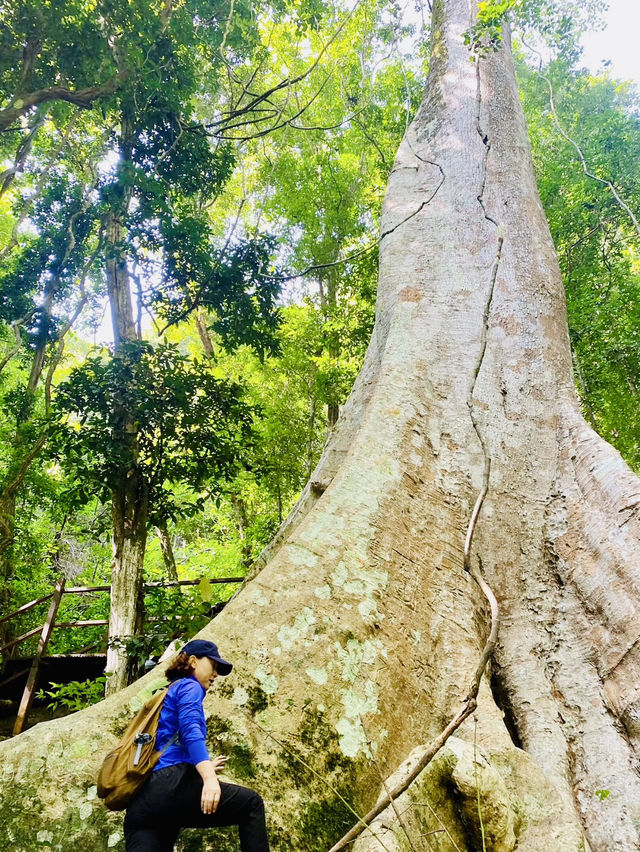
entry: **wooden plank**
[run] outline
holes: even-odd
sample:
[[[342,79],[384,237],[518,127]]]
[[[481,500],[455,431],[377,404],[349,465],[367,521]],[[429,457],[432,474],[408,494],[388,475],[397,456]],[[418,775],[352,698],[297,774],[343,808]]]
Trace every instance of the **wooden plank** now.
[[[29,631],[14,639],[0,648],[0,653],[20,643],[26,639],[31,637],[41,632],[42,629],[42,625]]]
[[[105,652],[99,652],[89,653],[95,648],[102,645],[105,639],[100,639],[82,647],[78,651],[74,651],[73,654],[77,654],[81,656],[106,656]],[[59,655],[62,656],[68,656],[66,655]]]
[[[178,585],[196,585],[200,583],[202,578],[192,579],[174,581],[152,581],[144,584],[144,588],[166,587],[170,587]],[[83,594],[101,591],[110,591],[111,585],[101,585],[103,586],[85,587],[69,587],[64,590],[64,594]],[[226,578],[207,578],[211,584],[240,583],[244,581],[246,577],[230,577]]]
[[[86,587],[69,587],[64,590],[64,594],[82,594],[95,592],[100,591],[110,591],[111,585],[103,585],[102,586]]]
[[[197,578],[199,579],[174,581],[162,581],[145,583],[144,588],[159,587],[167,587],[179,585],[198,585],[203,578]],[[231,577],[229,578],[207,578],[209,582],[213,584],[236,583],[244,582],[245,577]]]
[[[0,624],[16,616],[28,611],[37,605],[51,599],[54,593],[52,592],[45,596],[31,601],[23,605],[14,611],[0,618]]]
[[[53,598],[57,593],[57,586],[56,591],[46,596],[31,601],[8,615],[1,618],[0,623],[25,612],[37,605]],[[170,587],[188,585],[198,585],[202,578],[196,579],[173,581],[155,581],[144,584],[144,588]],[[73,627],[103,626],[109,624],[108,620],[87,620],[75,622],[65,622],[53,625],[57,628],[67,629]],[[109,591],[111,587],[107,585],[91,587],[74,587],[64,588],[64,582],[60,594],[82,594],[101,591]],[[41,631],[42,627],[37,627],[14,639],[0,648],[1,653],[11,648]],[[240,583],[244,582],[245,577],[228,577],[226,578],[207,578],[209,583],[213,584]]]
[[[14,737],[22,731],[33,699],[40,662],[48,643],[53,628],[65,585],[65,578],[61,577],[56,584],[46,621],[43,627],[37,651],[33,661],[22,698],[13,730]]]

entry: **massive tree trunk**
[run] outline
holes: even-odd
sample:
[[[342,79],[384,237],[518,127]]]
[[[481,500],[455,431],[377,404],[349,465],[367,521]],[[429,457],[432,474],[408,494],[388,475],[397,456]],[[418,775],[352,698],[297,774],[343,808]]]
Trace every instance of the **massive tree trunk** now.
[[[508,45],[472,64],[462,36],[473,21],[470,0],[436,0],[431,71],[425,100],[399,151],[384,204],[377,320],[364,367],[308,488],[243,590],[201,635],[215,638],[236,669],[207,699],[212,750],[230,753],[230,775],[266,795],[274,849],[324,852],[355,819],[342,800],[361,813],[377,799],[381,781],[446,724],[464,695],[488,630],[484,601],[463,566],[464,538],[477,494],[488,483],[488,493],[475,534],[472,557],[498,595],[501,611],[500,642],[475,713],[417,780],[402,804],[414,849],[478,850],[484,828],[487,850],[636,850],[640,812],[638,696],[639,657],[638,552],[640,481],[582,419],[574,389],[563,290],[549,231],[540,205]],[[118,817],[108,817],[92,797],[96,767],[131,701],[159,672],[76,717],[42,725],[0,748],[5,779],[0,825],[10,849],[28,849],[35,821],[54,848],[121,848]],[[390,814],[381,842],[363,834],[359,849],[409,849]],[[188,839],[188,849],[209,848],[202,833]],[[232,841],[216,841],[215,849],[238,849]]]

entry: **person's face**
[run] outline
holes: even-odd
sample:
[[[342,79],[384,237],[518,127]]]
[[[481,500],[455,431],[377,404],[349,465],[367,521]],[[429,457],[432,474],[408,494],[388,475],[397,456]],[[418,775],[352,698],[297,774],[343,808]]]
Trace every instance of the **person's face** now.
[[[218,675],[216,665],[213,661],[206,657],[199,658],[193,655],[190,658],[193,674],[204,689],[208,690],[213,684]]]

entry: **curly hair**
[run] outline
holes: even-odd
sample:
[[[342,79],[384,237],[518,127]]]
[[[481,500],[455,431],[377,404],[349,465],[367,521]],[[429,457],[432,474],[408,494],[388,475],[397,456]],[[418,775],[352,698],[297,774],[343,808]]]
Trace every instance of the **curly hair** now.
[[[189,662],[191,656],[181,652],[166,670],[165,675],[170,682],[187,676],[191,674],[192,668]]]

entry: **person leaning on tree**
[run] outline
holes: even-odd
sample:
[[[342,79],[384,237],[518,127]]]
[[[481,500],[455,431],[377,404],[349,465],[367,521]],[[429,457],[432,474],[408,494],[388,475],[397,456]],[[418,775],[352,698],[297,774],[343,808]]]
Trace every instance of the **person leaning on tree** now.
[[[206,723],[202,704],[207,690],[219,675],[226,676],[232,671],[232,664],[221,658],[215,643],[197,638],[187,643],[165,673],[171,682],[161,711],[156,738],[156,748],[163,752],[150,777],[128,806],[124,823],[125,844],[127,852],[172,852],[181,828],[205,828],[238,825],[242,852],[269,852],[263,801],[257,793],[247,788],[219,781],[216,772],[223,768],[227,759],[224,755],[211,760],[206,745]]]

